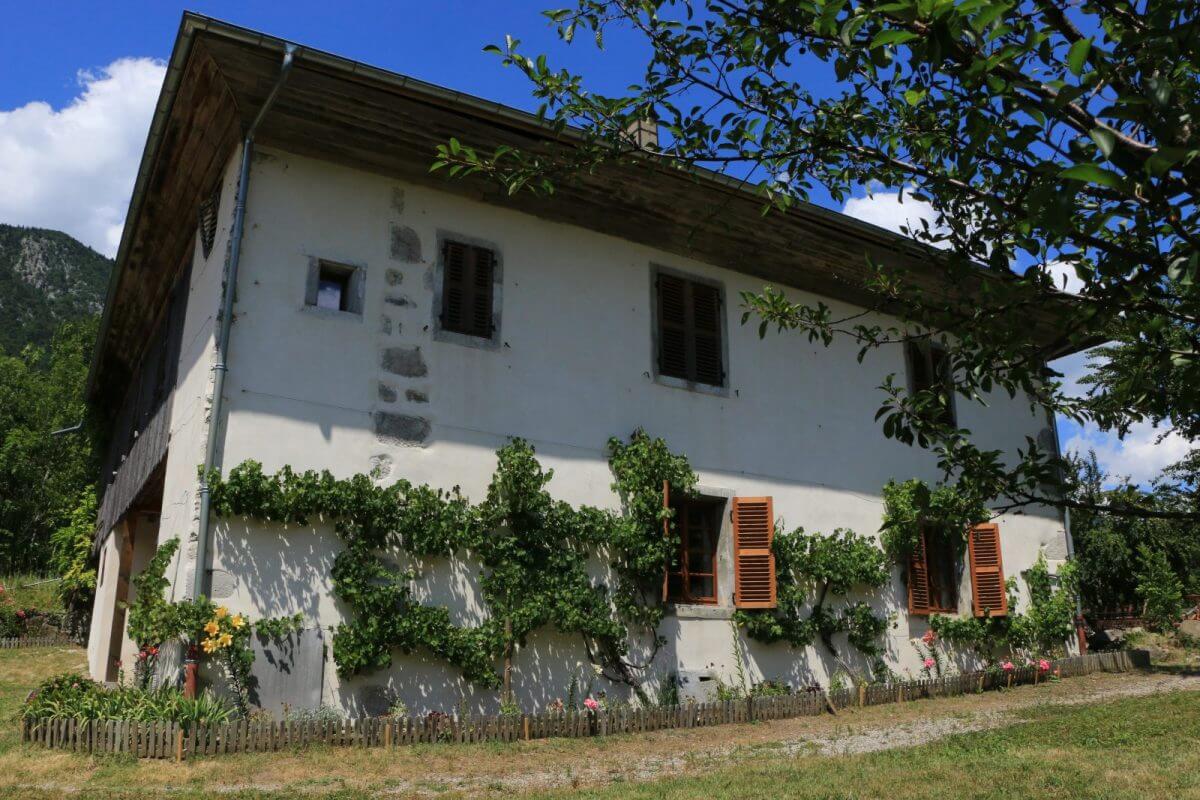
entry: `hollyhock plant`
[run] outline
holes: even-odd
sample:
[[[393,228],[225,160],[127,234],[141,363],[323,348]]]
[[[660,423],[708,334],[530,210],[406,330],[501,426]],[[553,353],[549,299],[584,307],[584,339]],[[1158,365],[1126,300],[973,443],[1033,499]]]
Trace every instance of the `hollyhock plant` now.
[[[924,661],[924,665],[925,669],[930,670],[936,665],[936,661],[932,657],[927,657]]]
[[[1001,664],[1001,668],[1006,672],[1012,672],[1015,668],[1014,664],[1011,661],[1007,660]]]
[[[599,703],[594,699],[590,697],[584,700],[584,705],[589,711],[593,712],[597,711],[599,707]]]
[[[1038,663],[1039,669],[1044,672],[1049,670],[1050,666],[1049,662],[1045,659],[1041,659]]]

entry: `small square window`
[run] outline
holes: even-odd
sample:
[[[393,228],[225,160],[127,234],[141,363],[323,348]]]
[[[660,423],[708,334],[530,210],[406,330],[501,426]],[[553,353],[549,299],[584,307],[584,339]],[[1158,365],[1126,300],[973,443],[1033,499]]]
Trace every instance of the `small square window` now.
[[[310,265],[308,285],[306,296],[306,305],[328,311],[362,314],[362,293],[363,268],[335,262],[318,259]]]

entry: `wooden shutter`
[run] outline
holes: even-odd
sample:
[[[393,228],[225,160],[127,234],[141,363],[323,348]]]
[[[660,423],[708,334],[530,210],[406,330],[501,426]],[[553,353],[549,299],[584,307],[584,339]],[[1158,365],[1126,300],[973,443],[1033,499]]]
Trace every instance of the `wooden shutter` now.
[[[724,385],[724,376],[722,337],[722,317],[720,291],[717,287],[684,279],[673,275],[660,273],[657,278],[658,304],[658,374],[716,386]]]
[[[493,299],[494,255],[491,250],[452,241],[445,242],[441,321],[443,330],[484,338],[491,338],[493,329],[492,306]]]
[[[688,324],[686,281],[675,276],[660,274],[658,278],[659,374],[688,380],[687,356]]]
[[[720,292],[716,287],[698,283],[692,283],[692,351],[694,367],[692,374],[696,382],[716,386],[723,385],[724,373],[722,358]]]
[[[969,549],[974,612],[976,616],[1003,616],[1007,614],[1007,596],[1003,572],[999,529],[998,525],[991,523],[975,525],[969,532]]]
[[[920,533],[916,550],[909,556],[908,581],[908,606],[910,615],[921,615],[926,616],[931,613],[932,600],[930,592],[929,576],[926,553],[925,535],[923,529]]]
[[[775,558],[771,549],[774,531],[773,501],[771,497],[735,498],[733,500],[733,526],[735,577],[735,605],[740,608],[774,608],[776,604],[776,589]]]
[[[662,591],[662,600],[665,604],[668,598],[668,586],[671,563],[671,554],[668,548],[668,550],[664,565],[664,569]],[[669,485],[669,481],[664,478],[662,492],[662,500],[664,510],[669,508],[670,500]],[[664,518],[663,523],[664,540],[670,541],[670,522],[669,518]]]

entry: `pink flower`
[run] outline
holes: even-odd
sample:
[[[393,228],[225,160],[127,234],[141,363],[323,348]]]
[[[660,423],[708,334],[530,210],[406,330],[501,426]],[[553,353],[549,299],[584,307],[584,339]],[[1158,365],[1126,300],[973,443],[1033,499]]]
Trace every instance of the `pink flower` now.
[[[26,616],[26,612],[23,610],[19,610],[16,612],[16,616],[21,619],[24,619]]]
[[[1042,671],[1048,671],[1050,667],[1049,662],[1045,659],[1041,659],[1038,663],[1039,669]]]
[[[1009,672],[1013,671],[1015,668],[1012,662],[1005,660],[1001,665],[1001,667],[1004,671]]]
[[[937,636],[935,632],[931,628],[923,635],[922,640],[926,645],[931,645],[937,640]]]
[[[596,711],[599,707],[599,703],[591,697],[584,700],[584,706],[590,711]]]
[[[927,669],[932,669],[936,664],[935,660],[931,657],[927,657],[924,661],[924,667]]]

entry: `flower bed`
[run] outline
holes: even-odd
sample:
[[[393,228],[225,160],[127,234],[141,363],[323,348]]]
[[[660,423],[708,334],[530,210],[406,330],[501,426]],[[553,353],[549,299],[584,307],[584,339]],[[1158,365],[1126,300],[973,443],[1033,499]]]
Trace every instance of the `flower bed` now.
[[[557,737],[578,738],[820,715],[832,710],[973,693],[1100,672],[1124,672],[1134,668],[1134,660],[1128,652],[1110,652],[1075,657],[1037,664],[900,683],[871,685],[833,691],[681,705],[664,708],[604,708],[481,717],[447,715],[435,712],[424,716],[391,716],[353,720],[312,719],[277,722],[241,718],[215,722],[194,712],[151,720],[105,718],[108,701],[119,707],[126,699],[98,701],[82,710],[91,716],[69,716],[70,702],[55,706],[50,699],[82,690],[69,684],[79,676],[60,677],[52,692],[35,695],[22,720],[22,741],[42,746],[84,752],[120,752],[148,758],[183,758],[239,752],[266,752],[318,744],[337,746],[389,747],[420,743],[470,743],[488,741],[513,741]],[[151,697],[129,701],[132,708],[150,708],[155,700]]]

